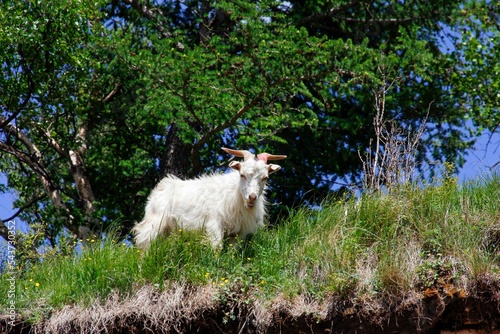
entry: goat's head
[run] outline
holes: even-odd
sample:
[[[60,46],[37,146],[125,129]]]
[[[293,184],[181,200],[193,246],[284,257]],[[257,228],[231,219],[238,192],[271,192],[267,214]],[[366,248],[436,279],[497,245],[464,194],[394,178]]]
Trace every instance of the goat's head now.
[[[266,186],[266,182],[270,174],[271,174],[281,169],[279,165],[266,163],[269,160],[278,160],[285,159],[286,155],[273,155],[266,153],[258,154],[256,159],[254,154],[246,150],[234,150],[226,148],[222,148],[225,152],[238,157],[243,157],[245,161],[232,161],[229,165],[232,169],[238,171],[240,175],[240,192],[245,202],[245,206],[248,208],[253,208],[255,204],[262,194]]]

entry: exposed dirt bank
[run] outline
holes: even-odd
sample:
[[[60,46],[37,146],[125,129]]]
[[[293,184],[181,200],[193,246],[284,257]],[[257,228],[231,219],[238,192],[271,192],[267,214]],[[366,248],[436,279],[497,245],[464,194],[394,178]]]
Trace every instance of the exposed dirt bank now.
[[[500,333],[500,282],[485,280],[477,282],[473,291],[463,292],[451,286],[428,289],[422,292],[413,292],[401,297],[391,297],[368,300],[348,299],[333,296],[319,302],[301,296],[289,301],[278,295],[272,302],[262,303],[249,292],[240,293],[235,290],[221,291],[212,287],[199,287],[173,286],[168,290],[160,293],[152,287],[144,287],[125,300],[112,295],[105,303],[96,303],[91,307],[68,306],[52,314],[41,323],[34,325],[19,322],[13,327],[6,327],[6,317],[1,322],[0,328],[3,333],[117,333],[280,333],[420,333],[466,334]]]

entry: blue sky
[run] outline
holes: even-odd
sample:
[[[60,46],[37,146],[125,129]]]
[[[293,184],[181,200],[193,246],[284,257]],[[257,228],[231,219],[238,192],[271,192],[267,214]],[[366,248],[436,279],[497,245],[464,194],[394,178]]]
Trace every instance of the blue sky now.
[[[463,168],[460,171],[459,177],[460,181],[472,179],[480,176],[486,173],[491,173],[494,166],[500,162],[500,133],[494,133],[493,135],[485,134],[478,139],[473,149],[469,151],[469,155],[466,157],[467,161]],[[500,164],[495,169],[499,170]]]

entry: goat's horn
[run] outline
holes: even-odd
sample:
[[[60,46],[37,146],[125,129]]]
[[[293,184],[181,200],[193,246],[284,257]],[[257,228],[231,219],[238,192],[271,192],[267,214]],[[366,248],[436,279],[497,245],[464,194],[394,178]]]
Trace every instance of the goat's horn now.
[[[226,153],[239,157],[243,157],[244,159],[244,161],[251,159],[252,159],[256,156],[254,154],[249,151],[245,150],[235,150],[227,148],[222,147],[222,151],[223,149]]]
[[[274,155],[267,153],[261,153],[257,155],[257,159],[262,161],[266,164],[268,160],[281,160],[287,158],[287,156],[285,155]]]

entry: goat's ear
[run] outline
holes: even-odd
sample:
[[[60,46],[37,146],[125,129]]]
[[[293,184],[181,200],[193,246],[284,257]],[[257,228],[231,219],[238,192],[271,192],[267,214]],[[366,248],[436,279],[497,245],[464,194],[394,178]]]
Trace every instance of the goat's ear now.
[[[238,161],[232,161],[231,163],[230,161],[229,167],[235,170],[240,171],[241,167],[241,163]]]
[[[282,168],[278,165],[274,164],[269,164],[268,166],[268,170],[269,174],[271,174],[281,169]]]

